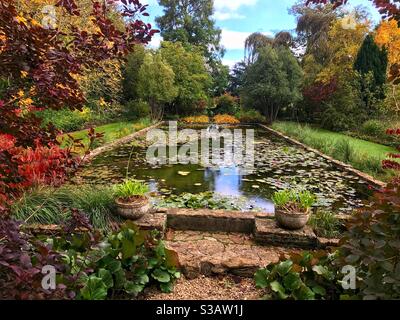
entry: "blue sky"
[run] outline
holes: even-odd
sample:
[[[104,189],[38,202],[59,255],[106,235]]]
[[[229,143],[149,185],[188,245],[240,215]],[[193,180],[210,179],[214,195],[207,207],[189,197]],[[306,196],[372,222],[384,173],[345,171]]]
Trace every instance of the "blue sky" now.
[[[297,0],[214,0],[214,5],[215,9],[214,18],[216,21],[216,25],[222,29],[222,43],[227,51],[224,59],[224,63],[230,66],[242,59],[244,54],[244,42],[247,36],[253,32],[261,32],[272,35],[278,31],[283,30],[294,30],[296,23],[295,18],[288,13],[288,10]],[[146,20],[155,26],[154,18],[162,14],[162,8],[157,4],[157,0],[142,0],[142,3],[149,3],[148,12],[151,16]],[[374,21],[378,22],[380,17],[378,12],[368,0],[350,0],[350,6],[362,5],[366,6],[369,10]],[[158,36],[152,40],[152,46],[157,46],[160,41],[160,37]]]

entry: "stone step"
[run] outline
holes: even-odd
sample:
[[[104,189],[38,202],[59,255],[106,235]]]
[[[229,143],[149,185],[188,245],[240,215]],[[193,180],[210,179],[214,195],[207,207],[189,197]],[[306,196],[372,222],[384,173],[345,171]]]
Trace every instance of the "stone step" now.
[[[192,279],[202,275],[209,276],[223,274],[233,274],[244,277],[253,277],[254,273],[260,268],[267,266],[268,264],[278,262],[281,256],[288,258],[289,254],[296,251],[285,248],[281,248],[274,246],[260,246],[255,243],[252,236],[239,233],[205,232],[193,231],[186,231],[168,230],[166,245],[168,249],[175,251],[178,255],[182,271],[186,277]]]
[[[277,246],[301,248],[306,249],[315,249],[319,246],[319,242],[317,237],[314,233],[311,227],[307,226],[300,230],[286,230],[280,227],[275,220],[271,219],[255,219],[255,230],[254,234],[256,242],[263,245],[272,245]]]
[[[232,232],[252,234],[254,230],[256,217],[268,217],[271,215],[267,213],[244,212],[220,210],[213,210],[201,209],[197,210],[187,209],[169,209],[167,214],[168,218],[167,224],[169,228],[180,230],[205,231],[218,232]]]
[[[157,230],[164,234],[167,226],[167,216],[165,212],[157,212],[159,211],[148,214],[147,214],[141,218],[135,221],[134,221],[137,226],[144,230]]]

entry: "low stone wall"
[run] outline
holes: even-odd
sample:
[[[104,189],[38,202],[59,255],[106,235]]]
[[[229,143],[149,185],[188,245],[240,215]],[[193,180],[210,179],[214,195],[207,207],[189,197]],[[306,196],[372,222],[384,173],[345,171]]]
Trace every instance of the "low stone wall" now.
[[[350,165],[335,159],[321,152],[306,145],[267,126],[260,124],[260,126],[269,132],[283,139],[291,144],[299,146],[303,148],[308,151],[312,152],[327,160],[331,163],[337,167],[353,174],[359,177],[368,182],[373,186],[378,188],[382,188],[386,187],[386,183],[376,179],[369,175],[356,169]]]
[[[265,245],[272,245],[286,247],[295,247],[308,249],[311,248],[317,248],[319,245],[318,238],[314,233],[311,227],[307,226],[300,230],[287,230],[280,228],[275,220],[269,219],[256,219],[255,222],[255,231],[254,229],[255,240],[257,243]]]
[[[326,239],[317,237],[309,226],[302,229],[293,231],[280,228],[273,217],[270,213],[241,212],[235,211],[197,209],[199,210],[172,208],[174,209],[158,209],[151,213],[134,222],[141,228],[145,230],[158,230],[162,234],[168,236],[169,230],[183,231],[203,233],[217,232],[225,234],[233,234],[242,235],[235,238],[242,238],[248,236],[254,239],[258,245],[263,246],[281,248],[298,248],[311,250],[338,246],[338,239]],[[64,231],[60,226],[54,225],[25,225],[24,229],[35,234],[54,235],[61,235]],[[85,229],[81,229],[76,232],[89,232]]]
[[[178,230],[209,231],[234,232],[241,233],[246,233],[251,234],[254,230],[256,217],[267,217],[273,215],[268,213],[240,212],[234,211],[214,210],[198,209],[200,210],[182,209],[169,209],[167,215],[167,223],[168,227]]]

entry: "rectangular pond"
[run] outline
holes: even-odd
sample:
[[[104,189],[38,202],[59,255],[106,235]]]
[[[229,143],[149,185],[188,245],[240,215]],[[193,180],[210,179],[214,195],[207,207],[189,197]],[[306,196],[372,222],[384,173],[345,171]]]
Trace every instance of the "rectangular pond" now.
[[[243,169],[235,164],[215,166],[206,166],[199,164],[149,164],[146,159],[146,153],[150,144],[146,141],[146,137],[140,138],[136,141],[100,155],[89,164],[81,169],[73,179],[75,184],[110,184],[119,183],[127,177],[134,178],[148,182],[153,193],[161,197],[167,198],[171,195],[181,195],[185,193],[197,194],[208,191],[227,197],[233,202],[237,201],[241,203],[244,211],[253,209],[274,213],[274,207],[270,200],[273,192],[287,188],[295,188],[311,190],[318,198],[317,206],[342,214],[350,213],[353,209],[362,206],[362,201],[368,198],[372,192],[368,189],[368,182],[355,175],[346,172],[336,167],[325,159],[312,152],[291,144],[259,127],[235,126],[234,129],[254,129],[255,134],[254,155],[254,170],[245,174]],[[185,127],[200,131],[203,127]],[[163,127],[166,133],[168,128]],[[183,144],[182,140],[178,145]]]

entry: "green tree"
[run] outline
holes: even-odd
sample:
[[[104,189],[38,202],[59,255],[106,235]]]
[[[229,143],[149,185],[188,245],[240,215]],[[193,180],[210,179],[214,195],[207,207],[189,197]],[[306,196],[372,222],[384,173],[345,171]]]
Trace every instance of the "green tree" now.
[[[301,99],[301,95],[300,88],[302,80],[302,71],[298,62],[290,50],[282,46],[275,48],[268,45],[260,51],[258,57],[254,64],[250,65],[245,74],[244,81],[244,85],[242,89],[242,94],[244,102],[247,107],[253,107],[259,110],[267,119],[269,123],[275,121],[280,110],[291,106]]]
[[[162,119],[164,114],[164,108],[165,104],[169,103],[174,99],[175,99],[178,93],[177,87],[174,85],[175,77],[173,70],[167,63],[163,61],[161,54],[157,53],[155,54],[151,53],[147,53],[144,59],[144,62],[139,72],[139,79],[137,91],[140,98],[148,102],[150,106],[151,115],[152,119],[156,121]]]
[[[354,68],[361,76],[361,90],[363,95],[363,99],[367,108],[367,112],[370,114],[374,112],[373,103],[370,102],[374,97],[377,99],[385,99],[384,84],[386,83],[388,62],[388,55],[385,48],[381,49],[376,44],[372,35],[367,35],[358,53],[354,64]]]
[[[212,80],[209,73],[208,73],[202,52],[200,48],[189,46],[183,46],[180,42],[175,43],[164,41],[161,45],[160,52],[163,58],[172,68],[175,74],[175,84],[178,89],[178,96],[169,105],[169,111],[176,114],[189,114],[204,106],[204,102],[208,100],[208,93],[212,84]]]
[[[241,87],[244,85],[244,81],[245,73],[247,67],[246,62],[243,61],[236,63],[232,69],[229,76],[229,81],[228,90],[231,94],[235,96],[239,96],[240,94]]]
[[[131,100],[135,100],[138,98],[138,94],[137,90],[139,81],[139,72],[144,60],[146,54],[145,49],[143,45],[135,45],[133,51],[128,55],[124,66],[122,71],[123,77],[122,86],[123,84],[123,95],[126,102]]]
[[[158,0],[159,5],[164,7],[164,14],[156,18],[156,22],[161,31],[161,35],[165,41],[187,43],[196,46],[201,47],[208,58],[214,60],[223,55],[224,51],[220,44],[221,36],[221,30],[215,26],[215,22],[212,18],[213,12],[213,0]]]
[[[290,48],[293,44],[293,37],[289,32],[285,31],[280,31],[273,37],[268,36],[258,32],[253,33],[249,35],[245,42],[245,60],[247,64],[254,63],[257,59],[259,51],[263,49],[265,46],[270,45],[274,47],[285,46],[283,47]]]
[[[226,92],[229,84],[229,67],[225,65],[219,60],[214,62],[211,68],[211,74],[213,81],[212,85],[211,92],[214,97],[219,96]]]

